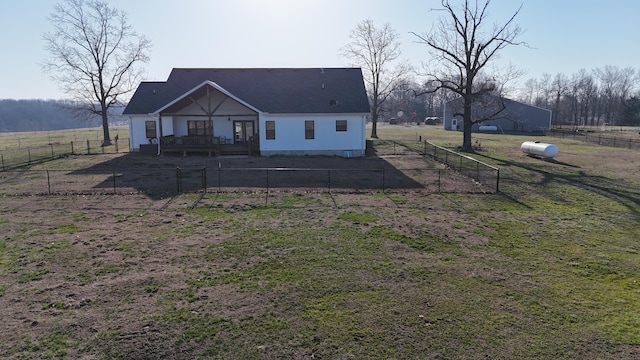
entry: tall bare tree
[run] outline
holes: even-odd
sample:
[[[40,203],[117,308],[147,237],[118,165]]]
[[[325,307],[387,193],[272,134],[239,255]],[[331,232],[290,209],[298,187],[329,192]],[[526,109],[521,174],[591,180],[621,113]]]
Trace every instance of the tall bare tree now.
[[[628,96],[630,92],[638,82],[638,75],[634,69],[630,67],[622,69],[616,66],[607,65],[603,68],[597,68],[594,72],[600,83],[601,96],[603,103],[605,122],[612,124],[617,121],[622,109],[622,103]]]
[[[53,26],[53,30],[43,35],[45,46],[50,56],[45,60],[44,67],[59,84],[63,91],[82,104],[81,110],[87,113],[100,115],[102,119],[103,135],[103,146],[111,144],[108,123],[108,112],[111,107],[121,101],[133,91],[142,77],[142,64],[148,62],[151,43],[146,37],[137,34],[128,23],[127,16],[123,11],[110,7],[106,0],[66,0],[62,3],[56,4],[53,12],[48,18]]]
[[[403,78],[410,67],[404,63],[393,63],[401,56],[399,36],[389,23],[385,23],[382,27],[376,28],[372,20],[368,19],[359,23],[351,32],[350,37],[351,41],[340,50],[342,55],[353,60],[355,64],[362,67],[365,73],[364,78],[370,98],[372,127],[371,138],[377,138],[377,123],[381,114],[386,111],[384,104],[399,84],[404,84]]]
[[[476,118],[472,117],[472,104],[479,99],[486,99],[486,94],[493,93],[500,89],[501,82],[492,74],[487,71],[492,61],[498,58],[500,51],[510,45],[519,45],[525,43],[517,41],[523,31],[514,21],[521,7],[505,22],[488,27],[488,10],[491,0],[485,0],[482,4],[475,0],[465,0],[460,7],[455,7],[447,0],[441,0],[442,9],[436,9],[445,13],[428,33],[420,34],[412,33],[418,38],[418,42],[428,46],[435,66],[427,68],[427,77],[438,84],[437,89],[443,89],[453,92],[462,98],[463,105],[460,111],[455,114],[462,117],[464,125],[462,151],[472,151],[471,130],[473,125],[488,120],[484,117]]]

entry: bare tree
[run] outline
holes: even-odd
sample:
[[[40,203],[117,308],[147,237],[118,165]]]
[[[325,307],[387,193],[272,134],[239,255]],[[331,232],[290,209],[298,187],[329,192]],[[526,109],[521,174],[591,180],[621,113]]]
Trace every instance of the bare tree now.
[[[602,97],[605,122],[612,123],[619,120],[622,109],[622,104],[627,98],[632,90],[638,82],[638,75],[634,69],[630,67],[622,69],[616,66],[608,66],[601,69],[599,68],[594,71],[595,75],[598,79],[600,83],[601,99]]]
[[[554,110],[552,116],[552,124],[561,125],[565,121],[564,117],[561,117],[560,110],[561,101],[562,97],[568,94],[569,90],[569,81],[566,76],[562,73],[557,73],[553,80],[551,84],[552,89],[555,96],[554,105]],[[561,123],[560,118],[563,118],[562,122]]]
[[[442,10],[446,14],[434,26],[430,32],[420,35],[413,33],[419,40],[418,42],[428,46],[433,57],[436,67],[427,69],[427,77],[438,84],[437,90],[445,89],[459,95],[463,100],[463,105],[461,111],[455,114],[462,117],[464,125],[462,151],[472,151],[471,130],[473,125],[488,120],[484,118],[473,118],[472,113],[472,105],[478,98],[487,99],[484,95],[497,92],[501,85],[494,76],[490,76],[485,72],[492,60],[497,59],[501,50],[510,45],[525,44],[517,41],[522,32],[521,28],[513,22],[521,7],[503,24],[494,24],[492,28],[487,28],[488,8],[491,0],[485,0],[483,4],[473,0],[465,0],[461,8],[456,8],[447,0],[441,0]]]
[[[43,66],[60,85],[63,91],[83,104],[81,110],[87,113],[100,115],[102,119],[103,135],[103,146],[111,144],[108,125],[108,110],[133,91],[142,77],[142,63],[148,62],[151,43],[147,38],[136,33],[128,23],[126,13],[110,7],[106,0],[65,0],[63,4],[56,4],[49,18],[54,30],[43,35],[46,49],[50,55]]]
[[[364,77],[371,104],[371,117],[372,123],[371,138],[377,138],[377,123],[380,115],[387,110],[383,105],[399,84],[404,84],[403,77],[409,70],[409,66],[404,63],[396,64],[395,68],[390,68],[401,54],[399,36],[388,22],[380,28],[376,28],[372,20],[368,19],[359,23],[350,35],[351,42],[344,46],[341,50],[342,55],[353,60],[357,65],[362,67],[365,73]]]

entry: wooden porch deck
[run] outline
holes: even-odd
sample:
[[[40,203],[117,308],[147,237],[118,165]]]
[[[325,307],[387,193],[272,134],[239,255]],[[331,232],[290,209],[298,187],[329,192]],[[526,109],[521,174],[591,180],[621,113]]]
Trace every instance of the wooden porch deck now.
[[[249,143],[233,144],[228,140],[219,137],[201,136],[187,136],[183,137],[165,136],[160,139],[160,147],[161,155],[165,153],[173,153],[178,152],[185,156],[189,153],[206,153],[210,156],[235,155],[255,155],[259,150],[258,143]]]

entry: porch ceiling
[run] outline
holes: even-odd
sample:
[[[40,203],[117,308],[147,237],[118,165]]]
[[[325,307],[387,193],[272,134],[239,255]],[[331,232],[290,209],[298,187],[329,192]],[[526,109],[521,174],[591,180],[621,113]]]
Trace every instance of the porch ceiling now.
[[[259,113],[241,101],[238,101],[234,96],[222,91],[207,83],[205,83],[176,99],[158,113],[163,114],[176,114],[187,107],[195,104],[199,109],[199,115],[206,116],[228,116],[231,114],[221,114],[217,113],[218,108],[226,102],[230,101],[235,102],[245,107],[247,112],[242,115],[256,115]],[[222,101],[219,96],[214,96],[214,94],[218,95],[223,94]]]

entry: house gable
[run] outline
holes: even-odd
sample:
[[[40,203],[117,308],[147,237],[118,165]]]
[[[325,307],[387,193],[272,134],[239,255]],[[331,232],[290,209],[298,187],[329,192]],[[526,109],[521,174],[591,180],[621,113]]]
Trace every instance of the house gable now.
[[[195,105],[201,108],[202,112],[207,113],[215,110],[220,107],[229,99],[240,104],[245,107],[256,113],[261,113],[261,111],[237,97],[215,83],[207,80],[186,92],[167,104],[151,113],[153,115],[157,115],[161,113],[176,113],[190,105]],[[210,100],[212,97],[211,92],[216,92],[221,94],[223,96],[218,96],[213,105]],[[207,100],[207,104],[202,104],[195,99]]]

